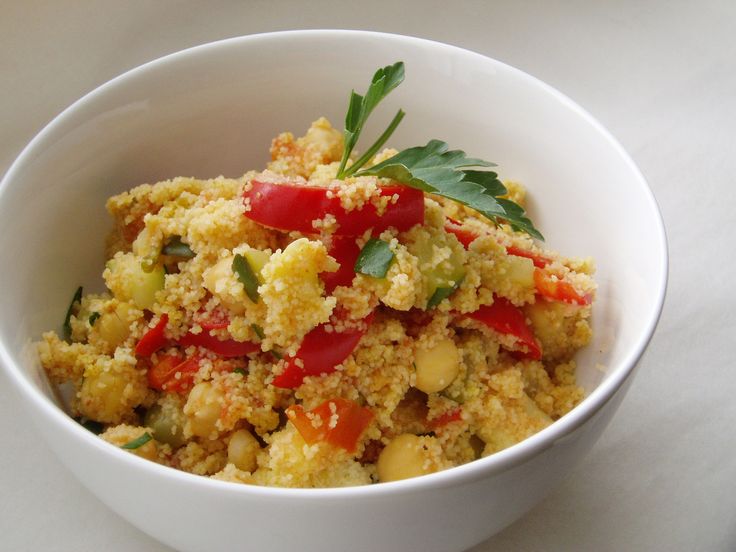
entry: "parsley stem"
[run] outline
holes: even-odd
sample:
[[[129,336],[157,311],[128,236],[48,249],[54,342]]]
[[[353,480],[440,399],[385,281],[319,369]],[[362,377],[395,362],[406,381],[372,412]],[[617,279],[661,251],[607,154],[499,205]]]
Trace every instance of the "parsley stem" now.
[[[356,172],[372,158],[386,142],[391,136],[405,115],[404,111],[400,109],[399,110],[385,131],[367,151],[352,165],[348,169],[344,171],[343,176],[347,177],[352,175]]]

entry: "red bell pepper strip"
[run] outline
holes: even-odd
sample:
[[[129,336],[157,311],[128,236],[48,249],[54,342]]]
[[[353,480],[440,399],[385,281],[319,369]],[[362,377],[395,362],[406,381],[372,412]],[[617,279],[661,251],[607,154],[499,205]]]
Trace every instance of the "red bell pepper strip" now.
[[[310,376],[333,373],[337,365],[344,361],[356,347],[364,334],[372,318],[372,314],[363,320],[362,327],[347,330],[340,333],[334,332],[327,332],[325,324],[321,324],[306,334],[295,356],[287,358],[284,371],[275,377],[272,383],[276,387],[293,389],[300,386],[306,376]]]
[[[230,322],[228,314],[223,309],[218,307],[208,313],[202,312],[201,311],[195,315],[195,320],[204,330],[208,331],[214,329],[222,329],[227,328]]]
[[[340,398],[334,398],[326,401],[307,413],[301,405],[290,406],[286,411],[287,417],[296,428],[306,443],[311,445],[323,441],[352,453],[356,451],[357,445],[361,435],[371,422],[374,416],[370,409],[361,406],[351,400]]]
[[[581,305],[586,305],[591,303],[591,296],[587,294],[583,295],[579,294],[572,285],[565,281],[556,279],[548,272],[537,267],[534,272],[534,280],[537,293],[543,297],[550,300]]]
[[[444,227],[446,232],[454,234],[463,246],[467,249],[472,242],[480,236],[476,233],[461,227],[460,223],[448,217]],[[511,245],[512,246],[506,246],[506,250],[509,255],[524,257],[532,260],[535,267],[545,268],[552,260],[543,255],[529,251],[519,247]]]
[[[136,345],[135,350],[135,354],[138,356],[147,357],[164,347],[167,343],[164,333],[168,320],[168,314],[163,313],[155,326],[147,331]]]
[[[467,249],[473,241],[479,237],[479,234],[463,228],[459,222],[453,219],[448,217],[444,227],[446,232],[454,234],[462,245]]]
[[[380,187],[380,196],[389,196],[397,195],[398,199],[395,203],[389,202],[383,214],[379,215],[374,205],[368,201],[361,209],[346,211],[336,194],[326,187],[293,184],[288,182],[278,183],[251,180],[249,189],[243,193],[250,208],[245,214],[248,218],[264,225],[282,230],[315,233],[312,221],[324,219],[326,215],[334,216],[338,225],[335,235],[358,236],[371,228],[376,234],[392,226],[401,232],[424,222],[424,196],[422,191],[402,185],[392,185]]]
[[[260,345],[250,342],[242,342],[231,339],[221,340],[217,337],[205,332],[194,334],[189,332],[179,339],[178,344],[184,347],[193,346],[201,347],[209,350],[220,356],[228,358],[241,356],[260,350]]]
[[[438,429],[452,422],[458,421],[462,420],[462,409],[458,407],[445,412],[436,418],[427,421],[427,425],[433,430]]]
[[[151,366],[148,370],[147,374],[148,384],[151,388],[162,391],[181,393],[187,391],[192,387],[194,375],[199,369],[199,359],[194,357],[184,360],[178,355],[164,355],[159,358],[157,363]],[[179,374],[178,378],[175,376]]]
[[[471,318],[484,324],[490,328],[500,333],[514,336],[521,345],[525,347],[527,356],[532,359],[539,360],[542,356],[542,350],[533,333],[526,322],[526,318],[522,310],[511,303],[508,299],[501,297],[494,297],[494,304],[483,306],[476,311],[467,315]]]
[[[540,268],[545,268],[548,264],[552,262],[548,257],[511,245],[506,247],[507,253],[511,255],[528,258],[532,260],[535,267]]]
[[[324,283],[326,293],[330,294],[338,286],[350,286],[355,275],[354,267],[361,250],[356,241],[355,237],[347,236],[333,236],[331,245],[328,254],[335,259],[340,266],[338,270],[334,272],[324,272],[319,274]]]

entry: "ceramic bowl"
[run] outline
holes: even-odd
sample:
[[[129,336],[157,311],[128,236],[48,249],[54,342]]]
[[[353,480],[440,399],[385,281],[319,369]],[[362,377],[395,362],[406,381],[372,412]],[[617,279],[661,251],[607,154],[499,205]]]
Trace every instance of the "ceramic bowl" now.
[[[653,333],[663,303],[667,270],[666,238],[657,205],[641,173],[614,138],[584,110],[551,87],[512,67],[472,52],[431,41],[379,33],[342,31],[296,31],[241,37],[196,47],[152,62],[128,72],[91,92],[54,119],[25,149],[7,173],[0,188],[0,256],[5,259],[0,307],[0,359],[35,425],[64,464],[95,495],[135,526],[176,549],[189,551],[252,550],[460,551],[489,537],[531,508],[585,455],[602,433],[631,383],[634,369]],[[408,113],[391,142],[399,149],[439,138],[473,156],[498,161],[501,177],[521,181],[530,189],[530,213],[553,249],[597,259],[599,288],[593,319],[595,338],[578,357],[580,381],[588,394],[579,406],[549,427],[521,443],[489,457],[446,471],[414,479],[364,487],[317,490],[264,488],[226,483],[184,473],[138,458],[98,439],[67,416],[42,374],[33,344],[44,330],[58,328],[73,290],[82,283],[87,290],[102,290],[103,243],[111,223],[104,209],[105,198],[138,184],[177,176],[237,176],[266,164],[270,139],[285,129],[302,132],[322,114],[341,127],[350,88],[363,89],[376,68],[399,60],[406,63],[406,81],[376,111],[367,133],[378,133],[400,106]]]

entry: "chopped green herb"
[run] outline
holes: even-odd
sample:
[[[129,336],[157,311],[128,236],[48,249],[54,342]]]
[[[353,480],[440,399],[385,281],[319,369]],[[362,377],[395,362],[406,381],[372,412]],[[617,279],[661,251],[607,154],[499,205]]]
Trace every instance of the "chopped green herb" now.
[[[395,256],[388,243],[379,239],[371,238],[362,249],[357,259],[354,267],[356,272],[371,276],[378,278],[384,278]]]
[[[462,282],[462,279],[452,286],[440,287],[436,288],[435,291],[429,300],[427,304],[427,309],[432,308],[438,305],[442,301],[449,296],[458,289]]]
[[[64,337],[67,341],[71,339],[72,330],[71,325],[71,318],[74,313],[75,308],[81,301],[83,291],[83,287],[79,286],[75,292],[71,302],[67,310],[64,321],[63,326],[63,333]]]
[[[90,326],[94,326],[95,322],[101,317],[101,313],[94,311],[96,312],[92,312],[88,319]]]
[[[259,283],[255,273],[245,257],[239,254],[236,254],[232,264],[232,269],[238,277],[238,280],[244,285],[245,291],[250,300],[257,304],[259,298],[258,289]]]
[[[388,139],[403,117],[405,112],[399,110],[387,129],[359,160],[346,170],[347,163],[362,131],[365,123],[373,110],[380,102],[384,98],[404,80],[404,65],[402,61],[377,70],[364,97],[352,90],[345,121],[344,138],[344,150],[337,174],[338,179],[344,178],[351,175],[370,159]]]
[[[253,323],[251,327],[260,340],[265,339],[265,333],[262,327],[257,324]],[[278,351],[274,350],[270,350],[271,355],[278,359],[282,359],[283,357]]]
[[[233,370],[233,373],[242,375],[244,377],[246,376],[246,372],[245,371],[243,368],[237,368]]]
[[[370,175],[393,179],[412,187],[456,201],[477,211],[496,224],[506,220],[514,230],[523,231],[539,239],[544,238],[526,216],[523,208],[508,199],[500,198],[508,192],[493,171],[463,170],[468,167],[491,167],[496,165],[484,160],[466,157],[464,152],[459,150],[450,150],[447,144],[439,140],[430,140],[426,145],[403,150],[394,156],[372,167],[359,171],[355,176],[365,176]]]
[[[164,245],[161,252],[165,255],[174,256],[188,259],[192,258],[196,255],[189,245],[183,242],[181,236],[175,235]]]
[[[254,323],[250,325],[256,335],[258,336],[258,338],[262,340],[265,339],[265,334],[263,328],[262,328],[257,324]]]
[[[148,432],[145,432],[144,434],[137,438],[121,446],[120,448],[128,450],[133,450],[139,448],[153,439],[152,435]]]

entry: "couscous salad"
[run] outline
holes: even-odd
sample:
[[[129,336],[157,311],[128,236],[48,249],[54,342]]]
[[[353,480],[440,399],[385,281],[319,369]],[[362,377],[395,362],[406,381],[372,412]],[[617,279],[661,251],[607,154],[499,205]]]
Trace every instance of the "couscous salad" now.
[[[343,133],[320,117],[301,138],[285,132],[273,139],[269,166],[237,178],[196,179],[180,177],[154,184],[144,184],[109,199],[106,206],[114,221],[103,276],[108,292],[97,294],[76,293],[61,332],[46,332],[38,346],[41,362],[52,382],[72,388],[71,413],[106,441],[147,459],[187,472],[244,484],[297,487],[350,486],[390,481],[431,473],[490,455],[532,435],[572,409],[584,396],[575,379],[575,352],[591,340],[590,315],[595,288],[592,260],[565,257],[539,246],[541,235],[524,213],[525,190],[519,183],[501,182],[485,161],[469,158],[438,140],[399,152],[383,146],[404,115],[400,109],[383,135],[359,157],[353,152],[364,123],[377,103],[404,79],[402,62],[377,70],[365,96],[352,93]]]

